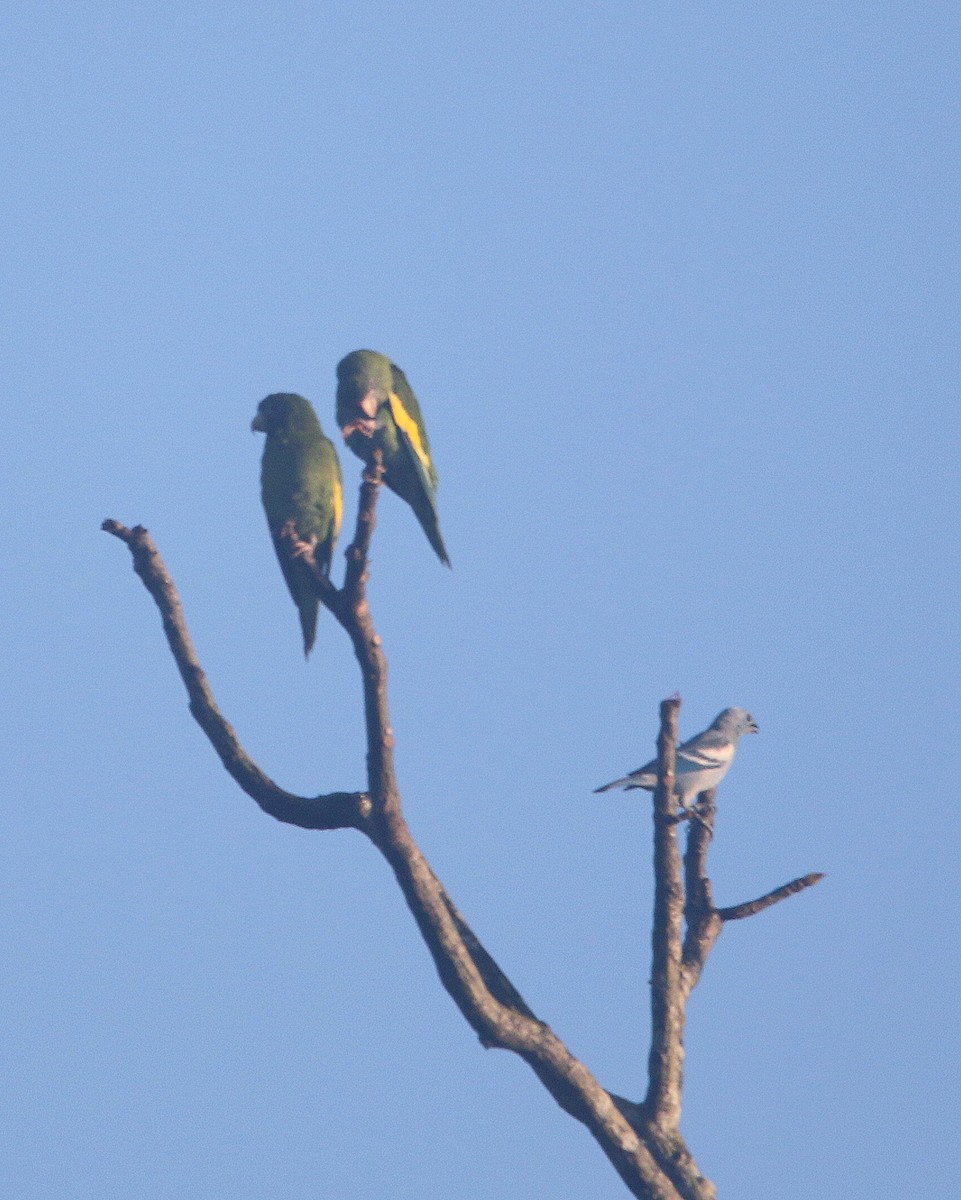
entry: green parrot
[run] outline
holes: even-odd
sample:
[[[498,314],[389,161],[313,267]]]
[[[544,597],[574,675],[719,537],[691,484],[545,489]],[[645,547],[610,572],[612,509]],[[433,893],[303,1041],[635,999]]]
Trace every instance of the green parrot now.
[[[369,350],[357,350],[345,356],[337,366],[336,416],[344,439],[357,456],[369,464],[375,447],[382,450],[386,484],[412,508],[436,554],[445,565],[451,565],[441,534],[435,500],[438,478],[431,456],[429,443],[419,404],[402,370],[381,353]]]
[[[297,394],[279,393],[267,396],[259,405],[251,429],[267,434],[261,465],[261,494],[268,526],[287,586],[299,612],[306,658],[314,645],[319,599],[303,566],[296,561],[302,552],[280,535],[289,524],[299,540],[313,547],[316,565],[329,576],[333,550],[340,530],[343,507],[343,488],[339,461],[333,443],[324,435],[314,409],[308,401]]]

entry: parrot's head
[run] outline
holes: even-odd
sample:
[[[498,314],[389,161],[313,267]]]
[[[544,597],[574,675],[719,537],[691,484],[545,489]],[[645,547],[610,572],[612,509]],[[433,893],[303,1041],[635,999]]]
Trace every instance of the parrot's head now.
[[[344,357],[337,366],[337,418],[344,437],[357,428],[368,436],[373,435],[379,406],[385,402],[393,387],[391,363],[387,356],[371,350],[357,350]]]
[[[291,429],[301,424],[316,422],[316,417],[310,404],[306,399],[296,394],[286,393],[276,393],[268,396],[261,401],[251,425],[253,431],[271,434]]]

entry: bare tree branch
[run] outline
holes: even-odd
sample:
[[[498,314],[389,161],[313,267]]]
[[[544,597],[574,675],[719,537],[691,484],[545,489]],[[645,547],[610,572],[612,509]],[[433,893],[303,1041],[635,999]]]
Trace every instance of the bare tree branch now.
[[[648,1200],[677,1200],[680,1196],[649,1148],[609,1094],[530,1008],[461,916],[414,841],[404,819],[394,768],[386,686],[387,670],[379,636],[374,629],[366,597],[367,560],[382,472],[377,462],[364,474],[355,540],[347,550],[348,568],[344,589],[337,590],[306,557],[322,600],[349,634],[362,672],[368,741],[368,794],[335,792],[312,800],[286,793],[252,762],[219,710],[193,648],[176,588],[147,530],[140,526],[130,529],[110,519],[101,526],[128,546],[137,572],[160,611],[167,639],[190,698],[190,709],[233,778],[272,816],[310,828],[337,828],[351,826],[367,834],[389,862],[433,958],[442,982],[484,1045],[512,1050],[526,1060],[561,1107],[587,1126],[633,1195]]]
[[[681,928],[684,900],[676,832],[674,787],[678,720],[680,697],[663,700],[660,706],[660,730],[657,742],[658,780],[653,799],[655,890],[652,941],[651,1007],[652,1033],[649,1060],[649,1084],[645,1105],[655,1124],[676,1128],[680,1117],[680,1098],[683,1063],[683,1031],[684,1015],[680,984]]]
[[[711,882],[707,875],[707,854],[713,834],[716,788],[699,794],[696,819],[690,823],[684,857],[685,887],[685,914],[686,928],[682,956],[682,976],[684,997],[688,997],[699,979],[708,955],[720,933],[722,926],[713,904]]]
[[[371,802],[363,794],[339,792],[308,798],[290,793],[281,788],[256,765],[243,748],[234,730],[219,710],[204,672],[200,665],[186,624],[180,599],[172,579],[147,529],[139,525],[131,529],[114,520],[105,520],[101,528],[126,544],[132,555],[134,567],[160,611],[165,635],[188,694],[190,711],[210,741],[231,777],[269,815],[280,821],[308,829],[327,830],[351,827],[363,830]]]
[[[387,663],[367,600],[369,553],[384,470],[378,451],[363,475],[355,536],[348,549],[344,588],[338,589],[318,567],[309,548],[296,547],[322,601],[350,637],[362,676],[367,744],[368,792],[335,792],[307,799],[282,790],[250,759],[218,707],[192,645],[177,590],[147,530],[108,520],[101,526],[128,546],[137,572],[160,611],[167,640],[187,690],[192,713],[233,778],[271,817],[312,829],[354,828],[366,834],[390,864],[446,989],[484,1046],[510,1049],[526,1061],[559,1105],[589,1129],[631,1193],[643,1200],[715,1200],[715,1187],[701,1173],[680,1132],[686,1003],[725,922],[756,913],[822,878],[811,874],[747,904],[716,910],[705,863],[713,831],[714,792],[703,793],[695,813],[677,814],[674,793],[679,696],[661,703],[657,784],[653,801],[655,885],[651,993],[652,1032],[646,1099],[639,1103],[608,1093],[532,1010],[462,917],[415,842],[405,821],[395,772],[387,690]],[[677,840],[680,821],[689,820],[683,868]]]
[[[754,900],[717,910],[718,917],[724,922],[742,919],[760,912],[789,897],[814,885],[825,877],[824,873],[809,873],[790,882]]]
[[[655,890],[652,941],[651,1009],[652,1027],[648,1094],[640,1106],[617,1096],[616,1102],[650,1148],[655,1159],[683,1198],[710,1200],[717,1194],[713,1184],[702,1175],[680,1132],[684,1058],[683,1041],[687,1001],[727,920],[747,916],[816,882],[823,876],[809,875],[749,904],[721,910],[715,907],[706,863],[714,829],[716,789],[701,794],[695,807],[677,814],[674,792],[679,696],[661,703],[658,744],[658,783],[653,796]],[[687,823],[687,837],[682,866],[676,838],[682,823]]]

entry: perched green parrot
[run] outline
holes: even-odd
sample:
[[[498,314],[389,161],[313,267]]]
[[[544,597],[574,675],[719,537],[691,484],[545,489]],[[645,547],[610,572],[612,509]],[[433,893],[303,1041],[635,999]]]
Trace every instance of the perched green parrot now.
[[[451,566],[441,534],[435,500],[438,478],[431,456],[429,443],[419,404],[402,370],[381,353],[369,350],[357,350],[347,355],[337,366],[336,417],[345,441],[357,456],[369,464],[375,447],[382,450],[386,484],[412,508],[436,554],[445,565]]]
[[[251,429],[267,434],[261,465],[261,494],[268,526],[287,586],[298,609],[306,658],[314,644],[319,601],[295,545],[279,535],[290,525],[298,540],[312,546],[317,567],[329,576],[333,550],[340,528],[343,506],[343,492],[340,465],[333,443],[324,435],[314,409],[306,399],[296,394],[280,393],[267,396],[259,405]]]

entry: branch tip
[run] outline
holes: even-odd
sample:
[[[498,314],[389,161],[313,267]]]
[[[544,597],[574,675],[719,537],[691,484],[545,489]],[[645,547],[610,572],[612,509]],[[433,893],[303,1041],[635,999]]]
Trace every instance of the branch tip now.
[[[133,532],[120,522],[111,518],[107,518],[101,524],[100,529],[105,532],[114,536],[125,542],[129,542]]]
[[[739,920],[761,912],[786,899],[816,884],[826,877],[824,873],[814,872],[798,878],[754,900],[737,905],[719,909],[716,911],[722,921]]]

